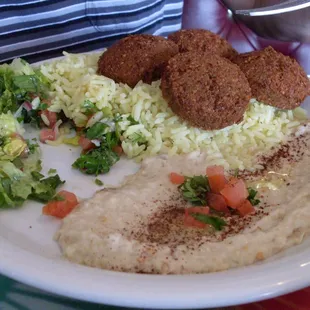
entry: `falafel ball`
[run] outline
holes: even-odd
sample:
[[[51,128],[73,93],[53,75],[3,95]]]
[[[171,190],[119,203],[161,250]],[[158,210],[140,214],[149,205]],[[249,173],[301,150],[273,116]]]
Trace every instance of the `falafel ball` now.
[[[295,59],[284,55],[282,53],[275,51],[272,47],[268,47],[262,50],[238,55],[232,60],[241,68],[248,80],[252,91],[252,94],[257,100],[282,109],[293,109],[299,106],[310,93],[310,83],[305,72]]]
[[[98,73],[112,79],[116,82],[127,83],[130,87],[134,87],[141,79],[146,83],[150,83],[155,80],[160,79],[161,73],[168,60],[178,53],[178,48],[175,43],[164,38],[163,37],[143,34],[139,34],[137,35],[132,35],[122,39],[113,45],[104,52],[99,59],[98,64]]]
[[[192,52],[178,54],[170,59],[162,75],[161,86],[162,92],[173,112],[193,126],[208,130],[220,129],[241,121],[244,113],[251,97],[251,91],[247,79],[239,67],[228,60],[219,56],[202,53]]]
[[[235,57],[238,53],[226,40],[222,38],[218,35],[204,29],[184,29],[171,34],[168,37],[168,39],[176,43],[178,45],[180,53],[184,52],[195,51],[206,52],[224,57],[229,59]]]

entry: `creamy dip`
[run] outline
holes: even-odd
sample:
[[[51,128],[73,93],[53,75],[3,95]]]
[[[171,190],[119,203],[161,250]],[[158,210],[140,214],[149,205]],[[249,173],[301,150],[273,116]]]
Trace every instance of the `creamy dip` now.
[[[183,227],[184,208],[189,206],[181,197],[177,187],[171,183],[168,176],[171,171],[189,176],[205,174],[207,165],[205,153],[199,152],[172,157],[160,156],[145,160],[137,173],[127,178],[122,186],[114,189],[105,189],[95,194],[93,198],[84,201],[70,214],[65,218],[61,227],[56,236],[65,257],[74,262],[100,268],[120,271],[165,274],[195,273],[212,272],[250,264],[271,256],[288,247],[301,243],[310,230],[310,124],[300,127],[294,136],[285,144],[258,158],[264,169],[253,173],[242,172],[241,176],[253,187],[258,188],[260,203],[256,208],[256,213],[242,218],[236,215],[225,218],[227,225],[223,231],[217,232],[210,228],[203,229]]]

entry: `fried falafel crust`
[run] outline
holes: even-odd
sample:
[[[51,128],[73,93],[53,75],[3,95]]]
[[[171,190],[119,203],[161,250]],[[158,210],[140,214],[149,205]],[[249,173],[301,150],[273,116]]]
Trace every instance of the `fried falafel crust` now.
[[[219,56],[202,53],[192,52],[188,52],[179,54],[170,59],[163,73],[161,83],[161,87],[164,97],[167,101],[173,112],[193,126],[208,130],[220,129],[241,121],[244,113],[251,97],[251,91],[247,79],[239,67],[228,60]]]
[[[178,48],[175,43],[164,38],[163,37],[143,34],[139,34],[137,35],[131,35],[122,39],[113,45],[104,52],[99,59],[98,64],[98,73],[114,80],[115,82],[127,84],[131,87],[133,87],[141,80],[146,83],[151,83],[152,81],[160,79],[161,74],[163,69],[170,58],[178,53]]]
[[[248,80],[254,97],[259,101],[272,106],[283,109],[294,109],[300,105],[310,93],[310,83],[305,72],[295,59],[276,51],[272,47],[268,47],[263,50],[242,54],[240,54],[233,59],[233,62],[237,64],[244,73]]]
[[[175,42],[178,46],[180,52],[199,51],[205,53],[209,53],[221,56],[229,59],[233,58],[238,54],[236,50],[228,43],[228,41],[222,38],[218,35],[204,29],[184,29],[171,34],[168,36],[168,40]]]

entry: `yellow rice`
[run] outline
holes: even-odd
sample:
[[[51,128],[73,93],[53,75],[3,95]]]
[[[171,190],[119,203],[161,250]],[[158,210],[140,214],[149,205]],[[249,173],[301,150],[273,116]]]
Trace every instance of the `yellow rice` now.
[[[140,81],[133,90],[127,85],[119,84],[108,78],[96,74],[99,53],[87,54],[72,54],[64,53],[64,58],[41,66],[41,72],[52,81],[52,90],[51,94],[54,98],[50,110],[57,112],[62,111],[79,126],[86,126],[88,118],[82,111],[82,105],[85,100],[90,100],[104,113],[99,113],[98,119],[119,113],[122,118],[120,125],[124,131],[122,145],[124,151],[129,158],[134,158],[139,161],[146,157],[166,153],[170,155],[186,153],[200,149],[207,152],[209,163],[222,165],[226,168],[237,169],[257,169],[261,168],[254,160],[253,156],[262,153],[283,141],[307,118],[305,111],[300,108],[293,111],[278,110],[252,99],[241,123],[221,130],[207,131],[192,127],[173,113],[163,98],[159,87],[160,81],[153,82],[151,86]],[[142,145],[132,141],[135,134],[141,135],[147,143]],[[130,114],[139,124],[134,126],[126,119]]]

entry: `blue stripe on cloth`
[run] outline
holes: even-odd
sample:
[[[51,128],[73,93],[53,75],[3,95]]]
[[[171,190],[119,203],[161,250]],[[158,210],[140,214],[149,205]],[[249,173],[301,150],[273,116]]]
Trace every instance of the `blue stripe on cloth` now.
[[[27,5],[31,4],[35,4],[37,5],[43,2],[46,2],[46,0],[24,0],[26,1],[20,0],[21,1],[13,0],[2,0],[0,4],[0,8],[18,7]]]
[[[178,30],[180,26],[183,4],[182,0],[146,0],[128,1],[122,0],[114,1],[114,7],[106,10],[109,0],[98,0],[86,1],[86,6],[84,1],[63,0],[62,3],[68,5],[60,10],[59,5],[56,1],[47,0],[42,2],[53,6],[54,11],[44,12],[39,12],[42,8],[27,16],[19,16],[19,22],[11,26],[8,24],[14,20],[14,15],[4,20],[8,25],[0,27],[0,62],[23,55],[32,55],[40,52],[57,51],[61,48],[71,47],[85,43],[97,41],[108,42],[100,47],[106,46],[113,41],[113,38],[120,38],[127,34],[144,32],[151,33],[158,35]],[[119,14],[111,14],[117,9],[115,8],[124,10]],[[25,19],[27,21],[20,22],[21,19]],[[15,4],[19,1],[11,1]],[[40,15],[42,18],[34,18]],[[136,6],[138,1],[140,5]],[[116,2],[119,6],[115,6]],[[20,15],[22,15],[22,9]]]
[[[26,25],[30,21],[37,20],[41,21],[48,18],[61,16],[78,11],[84,11],[83,15],[85,15],[85,10],[86,6],[85,1],[81,0],[64,0],[59,2],[57,1],[47,1],[41,5],[42,7],[36,5],[34,8],[30,7],[24,8],[17,7],[16,12],[11,9],[5,9],[0,11],[1,26],[5,26],[10,25],[14,28],[14,24],[18,24],[22,21]]]
[[[23,56],[23,58],[30,62],[35,62],[50,58],[61,56],[64,50],[71,53],[79,53],[102,49],[111,45],[129,33],[125,33],[110,37],[106,37],[103,33],[98,32],[93,36],[84,36],[77,38],[77,42],[61,42],[61,44],[56,47],[49,44],[40,47],[40,53],[35,51],[39,49],[26,48],[21,50],[16,50],[10,53],[6,53],[2,55],[0,61],[2,62],[10,60],[14,58]],[[179,30],[181,27],[181,15],[174,18],[168,17],[161,21],[153,23],[131,32],[130,34],[141,33],[155,34],[158,35],[164,34],[165,36],[169,33]]]
[[[53,42],[56,44],[60,41],[70,38],[72,40],[76,37],[86,34],[91,35],[94,31],[94,30],[86,17],[82,19],[68,22],[64,25],[54,24],[43,28],[39,31],[25,31],[18,33],[14,33],[14,36],[8,34],[0,36],[2,46],[1,49],[5,47],[5,51],[9,52],[15,49],[21,49],[27,47],[31,41],[32,48],[43,44]],[[138,28],[158,20],[162,20],[166,15],[164,6],[162,9],[154,8],[150,11],[145,12],[140,16],[139,20],[136,20],[136,16],[130,16],[130,14],[121,19],[111,18],[106,18],[99,21],[96,20],[92,22],[96,29],[103,32],[107,36],[116,35],[133,31]],[[97,26],[100,21],[100,27]]]

